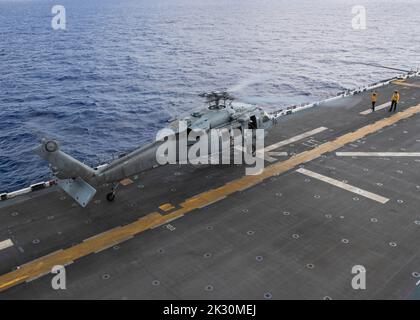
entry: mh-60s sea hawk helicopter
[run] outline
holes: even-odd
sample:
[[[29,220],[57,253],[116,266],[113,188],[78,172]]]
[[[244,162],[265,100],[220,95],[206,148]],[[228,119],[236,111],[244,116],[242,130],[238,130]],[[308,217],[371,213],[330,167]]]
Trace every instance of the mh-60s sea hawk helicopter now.
[[[57,179],[57,184],[68,194],[84,208],[91,201],[96,192],[95,188],[107,184],[113,184],[111,192],[107,194],[107,201],[114,201],[117,188],[121,181],[147,170],[151,169],[160,165],[156,156],[158,148],[162,145],[163,141],[155,141],[145,145],[107,164],[92,168],[73,158],[61,150],[58,142],[54,140],[43,139],[38,147],[34,149],[35,153],[49,162],[49,166],[53,174]],[[260,107],[235,101],[233,97],[227,92],[212,92],[200,95],[206,99],[206,107],[199,109],[184,117],[171,121],[167,128],[174,132],[175,139],[179,139],[183,129],[189,132],[193,130],[200,130],[206,132],[212,129],[237,129],[241,130],[248,129],[270,129],[276,122],[278,114],[269,114]],[[192,147],[197,141],[188,141],[187,149]],[[179,126],[180,120],[187,124],[185,128]],[[177,153],[177,160],[182,161],[181,155]]]

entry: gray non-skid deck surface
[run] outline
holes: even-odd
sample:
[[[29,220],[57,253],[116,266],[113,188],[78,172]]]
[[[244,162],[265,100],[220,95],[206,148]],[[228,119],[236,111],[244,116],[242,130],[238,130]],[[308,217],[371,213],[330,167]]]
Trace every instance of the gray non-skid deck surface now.
[[[293,171],[266,180],[262,183],[169,223],[173,228],[162,226],[142,233],[118,246],[80,259],[67,267],[67,290],[56,291],[51,288],[51,274],[0,293],[0,299],[20,298],[25,299],[109,298],[118,299],[321,299],[328,297],[335,299],[400,299],[419,298],[416,273],[420,273],[420,158],[340,157],[330,153],[305,165],[305,169],[339,180],[390,199],[387,203],[382,204]],[[11,239],[15,246],[0,251],[0,273],[4,274],[25,263],[60,249],[65,249],[103,231],[132,222],[169,202],[176,206],[189,197],[219,186],[244,174],[243,167],[211,166],[203,167],[181,166],[166,166],[140,175],[133,185],[121,188],[114,203],[104,201],[105,188],[86,209],[82,209],[56,188],[35,193],[20,199],[0,203],[0,241]],[[370,106],[369,92],[366,92],[284,118],[265,140],[268,145],[322,126],[328,130],[277,150],[298,153],[388,116],[387,109],[368,115],[358,114]],[[420,116],[416,115],[346,146],[338,151],[393,152],[420,152]],[[400,110],[420,103],[420,88],[391,85],[379,89],[379,105],[387,101],[396,87],[401,93]],[[351,286],[353,265],[363,265],[367,270],[367,290],[354,290]],[[408,82],[420,84],[417,77]],[[288,157],[277,157],[281,161]]]

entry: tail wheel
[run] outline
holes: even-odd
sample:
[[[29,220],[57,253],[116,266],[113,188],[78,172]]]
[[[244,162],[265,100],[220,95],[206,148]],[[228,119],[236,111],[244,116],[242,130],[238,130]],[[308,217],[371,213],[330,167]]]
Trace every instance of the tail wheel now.
[[[111,192],[112,193],[108,193],[106,197],[106,198],[109,202],[113,202],[115,199],[115,193]]]

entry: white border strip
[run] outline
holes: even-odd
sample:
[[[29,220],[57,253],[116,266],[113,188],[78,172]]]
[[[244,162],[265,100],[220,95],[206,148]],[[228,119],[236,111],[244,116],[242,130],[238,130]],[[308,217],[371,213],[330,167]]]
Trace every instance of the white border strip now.
[[[267,152],[277,149],[281,147],[306,138],[324,131],[328,129],[329,128],[324,127],[320,127],[313,130],[300,134],[286,140],[281,141],[273,144],[264,148],[264,151]]]
[[[375,108],[375,112],[379,110],[381,110],[387,108],[391,106],[391,102],[387,102],[387,103],[382,104],[376,107]],[[367,115],[373,113],[372,109],[371,108],[364,111],[360,112],[361,115]]]
[[[8,193],[0,194],[0,201],[3,201],[14,198],[18,196],[30,193],[34,191],[42,190],[43,189],[48,188],[56,184],[56,180],[49,180],[51,181],[37,183],[32,185],[29,187],[12,192]]]
[[[384,204],[389,201],[389,199],[373,193],[367,191],[350,185],[334,179],[305,169],[303,168],[299,168],[301,169],[295,170],[300,173],[319,180],[328,183],[337,187],[362,196],[378,202],[382,204]]]
[[[0,244],[0,251],[8,248],[13,246],[14,245],[11,239],[6,239],[8,240],[1,241]]]
[[[336,156],[353,157],[420,157],[420,152],[336,152]]]
[[[283,156],[288,156],[288,152],[277,152],[271,151],[277,149],[290,144],[304,139],[327,130],[329,129],[325,127],[321,127],[308,131],[290,138],[270,145],[263,148],[263,152],[264,156],[264,160],[271,162],[278,160],[272,157]],[[245,152],[243,146],[234,146],[235,149],[241,152]],[[263,157],[259,156],[257,151],[257,157],[261,158]]]

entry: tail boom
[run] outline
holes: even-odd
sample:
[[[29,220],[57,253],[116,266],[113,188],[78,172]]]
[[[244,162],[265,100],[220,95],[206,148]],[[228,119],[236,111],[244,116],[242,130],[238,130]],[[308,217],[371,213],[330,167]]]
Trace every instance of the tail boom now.
[[[58,186],[62,189],[84,208],[89,203],[96,193],[96,189],[88,183],[94,183],[96,172],[91,168],[60,150],[58,142],[54,140],[49,140],[43,139],[40,145],[33,150],[35,154],[48,161],[53,174],[58,178]]]

